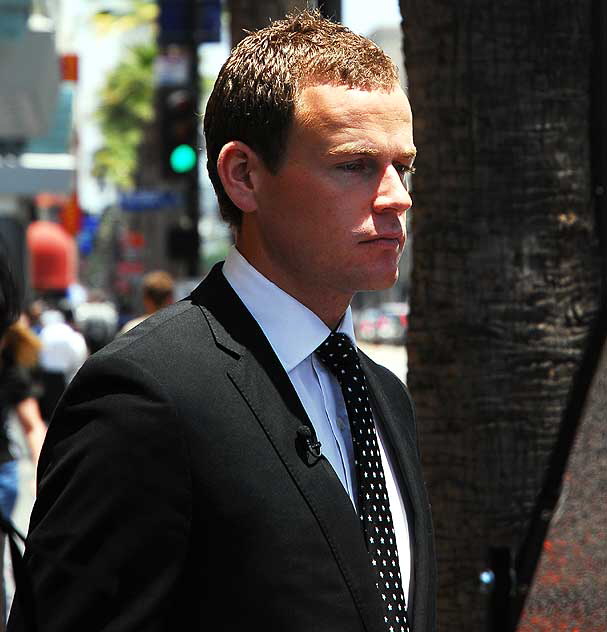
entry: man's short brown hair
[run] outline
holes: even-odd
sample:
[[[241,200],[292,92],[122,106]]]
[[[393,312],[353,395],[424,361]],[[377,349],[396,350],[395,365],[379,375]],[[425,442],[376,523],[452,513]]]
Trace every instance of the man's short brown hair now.
[[[233,203],[225,191],[218,175],[217,162],[220,151],[226,143],[237,140],[245,143],[260,156],[269,170],[276,174],[283,158],[298,94],[305,87],[322,84],[344,85],[365,90],[376,89],[390,91],[398,84],[398,70],[390,58],[370,40],[354,33],[342,25],[321,17],[320,12],[307,10],[278,21],[245,37],[234,49],[220,71],[206,109],[204,124],[209,175],[215,189],[223,218],[234,227],[240,226],[242,213]]]

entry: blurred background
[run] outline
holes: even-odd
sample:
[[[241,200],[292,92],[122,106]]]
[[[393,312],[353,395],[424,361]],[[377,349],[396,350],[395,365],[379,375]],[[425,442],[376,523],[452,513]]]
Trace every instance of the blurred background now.
[[[439,629],[475,631],[607,631],[607,359],[603,356],[606,326],[607,10],[604,0],[502,1],[333,0],[319,3],[322,13],[375,40],[396,62],[411,98],[418,155],[407,246],[398,283],[388,291],[358,294],[352,305],[360,347],[407,382],[416,403],[422,453],[435,520],[439,568]],[[215,78],[230,49],[245,33],[298,8],[318,6],[312,0],[0,0],[0,233],[26,291],[24,323],[40,339],[39,358],[31,373],[46,422],[60,393],[85,357],[162,305],[186,296],[232,243],[207,176],[201,117]],[[8,431],[20,459],[20,494],[13,518],[24,532],[31,512],[33,471],[18,424],[12,417]]]

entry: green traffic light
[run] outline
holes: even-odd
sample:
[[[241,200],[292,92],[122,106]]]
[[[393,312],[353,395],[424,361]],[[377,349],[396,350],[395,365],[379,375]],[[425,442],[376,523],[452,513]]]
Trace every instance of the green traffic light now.
[[[196,166],[197,156],[195,151],[190,145],[182,144],[175,148],[170,155],[170,165],[174,172],[179,173],[185,173],[192,170]]]

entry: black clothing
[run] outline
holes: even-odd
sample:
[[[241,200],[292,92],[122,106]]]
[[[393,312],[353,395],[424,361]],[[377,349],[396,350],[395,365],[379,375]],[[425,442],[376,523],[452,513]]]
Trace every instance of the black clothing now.
[[[69,386],[51,422],[39,463],[39,492],[32,515],[25,558],[32,573],[39,617],[45,632],[74,630],[122,632],[140,630],[155,632],[261,629],[268,632],[385,632],[383,610],[357,516],[343,486],[325,457],[309,460],[301,445],[299,429],[310,422],[291,382],[261,330],[216,266],[189,298],[155,314],[90,358]],[[399,485],[409,496],[413,518],[410,527],[415,570],[412,627],[413,632],[434,632],[436,579],[431,518],[419,462],[413,409],[405,387],[393,374],[361,354],[361,363],[382,428],[394,456]],[[18,603],[10,614],[9,632],[24,630]]]
[[[10,443],[7,431],[9,413],[17,404],[33,395],[34,391],[31,376],[27,370],[16,365],[9,349],[4,349],[1,354],[0,367],[0,464],[16,459],[10,449]]]

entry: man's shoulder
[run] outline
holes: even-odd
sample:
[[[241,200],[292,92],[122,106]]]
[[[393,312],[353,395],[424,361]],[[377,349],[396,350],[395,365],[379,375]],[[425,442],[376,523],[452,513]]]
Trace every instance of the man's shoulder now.
[[[162,384],[177,392],[194,384],[209,383],[218,383],[234,361],[249,349],[256,349],[263,344],[263,333],[257,330],[255,322],[223,277],[220,269],[214,268],[189,297],[154,313],[134,329],[118,336],[110,343],[89,358],[80,373],[78,382],[121,377],[147,384]]]
[[[195,341],[197,346],[205,344],[208,340],[208,327],[199,306],[188,300],[184,300],[162,309],[148,317],[131,329],[119,335],[94,356],[98,360],[104,360],[110,357],[119,358],[141,358],[149,355],[156,356],[168,353],[177,353],[182,349],[190,348]]]
[[[127,394],[134,396],[175,402],[188,399],[200,384],[217,380],[214,372],[225,363],[222,352],[215,345],[206,320],[198,305],[184,301],[169,307],[151,316],[139,326],[117,337],[107,345],[89,357],[68,388],[68,402],[80,401],[83,396],[98,400],[108,394],[115,396]]]

